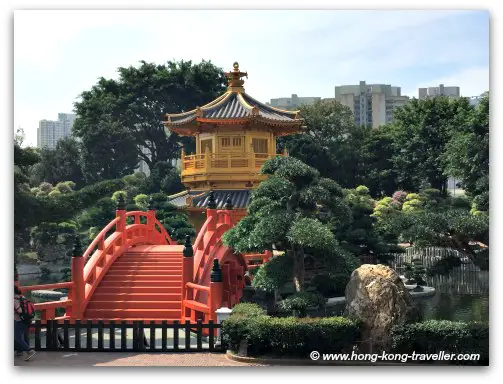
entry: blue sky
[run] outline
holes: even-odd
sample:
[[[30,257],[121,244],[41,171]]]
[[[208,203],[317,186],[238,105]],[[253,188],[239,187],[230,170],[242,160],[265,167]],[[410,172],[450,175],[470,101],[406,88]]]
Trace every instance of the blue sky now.
[[[234,61],[238,61],[242,70],[248,71],[249,77],[245,84],[246,91],[263,102],[278,97],[287,97],[294,93],[303,96],[333,97],[334,85],[355,84],[362,80],[372,83],[384,83],[402,87],[402,94],[417,97],[417,87],[458,84],[464,97],[477,95],[489,89],[489,13],[485,11],[357,11],[335,10],[313,11],[304,10],[252,11],[175,11],[63,11],[46,10],[42,11],[15,11],[14,22],[14,130],[19,126],[25,130],[28,144],[35,145],[38,121],[42,119],[57,119],[57,112],[71,112],[73,104],[81,92],[90,88],[100,76],[115,77],[117,67],[137,65],[140,60],[161,63],[171,60],[209,60],[228,71]]]

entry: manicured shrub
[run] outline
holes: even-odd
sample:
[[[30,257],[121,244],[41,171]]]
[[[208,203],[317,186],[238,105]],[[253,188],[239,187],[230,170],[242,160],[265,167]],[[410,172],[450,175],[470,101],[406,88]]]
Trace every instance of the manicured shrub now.
[[[111,199],[116,203],[117,203],[119,197],[121,194],[125,202],[127,199],[127,192],[123,190],[118,190],[120,191],[115,191],[112,195]]]
[[[61,195],[62,193],[57,189],[55,189],[50,192],[49,192],[48,196],[51,197],[56,197]]]
[[[73,188],[74,188],[76,184],[74,182],[70,181],[65,181],[67,182],[61,182],[56,185],[55,188],[56,189],[63,194],[73,192]]]
[[[53,185],[47,182],[42,182],[38,187],[43,194],[47,194],[53,190]]]
[[[365,186],[361,185],[357,187],[356,188],[355,190],[358,195],[368,195],[369,193],[369,188]]]
[[[293,264],[291,258],[287,253],[286,255],[275,256],[266,263],[259,267],[254,277],[252,284],[254,287],[262,289],[268,292],[274,292],[280,288],[286,283],[292,281],[293,271]]]
[[[309,307],[324,308],[326,300],[320,293],[314,292],[300,292],[289,296],[283,300],[278,303],[278,308],[281,312],[286,313],[292,315],[296,315],[300,317],[304,317],[307,313],[307,310]]]
[[[321,274],[314,277],[311,281],[311,285],[315,290],[319,292],[325,297],[331,297],[344,296],[347,283],[349,282],[350,276],[349,274]]]
[[[473,322],[468,323],[462,322],[455,322],[443,320],[430,320],[424,322],[408,324],[394,327],[391,333],[392,341],[392,348],[394,352],[403,353],[415,353],[434,354],[444,350],[445,353],[466,354],[479,353],[481,359],[478,361],[453,361],[452,364],[476,364],[480,365],[488,364],[489,356],[489,328],[487,323]]]
[[[145,194],[139,194],[135,196],[134,199],[135,204],[143,210],[146,210],[148,206],[149,200],[149,196]]]
[[[266,316],[247,317],[239,313],[239,315],[233,315],[223,323],[222,333],[224,342],[228,349],[234,352],[238,352],[242,341],[248,343],[247,354],[251,356],[270,355],[308,358],[311,351],[316,350],[322,353],[337,353],[351,350],[355,343],[360,337],[360,326],[358,322],[342,317],[316,318],[299,318],[291,317],[281,318]]]
[[[241,303],[233,307],[232,312],[232,316],[243,315],[248,317],[252,317],[266,315],[266,311],[261,307],[257,304],[251,303]]]

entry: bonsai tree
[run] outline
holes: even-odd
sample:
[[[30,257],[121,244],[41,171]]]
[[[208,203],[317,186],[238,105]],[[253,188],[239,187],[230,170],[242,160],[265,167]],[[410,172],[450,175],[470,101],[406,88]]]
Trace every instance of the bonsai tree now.
[[[261,169],[261,173],[269,175],[268,179],[262,182],[253,193],[247,216],[223,236],[223,242],[238,252],[257,252],[273,248],[285,252],[293,264],[293,282],[298,293],[304,290],[304,258],[307,251],[315,256],[341,260],[344,256],[333,233],[346,224],[350,216],[350,209],[343,200],[343,190],[332,180],[320,177],[317,170],[292,157],[279,157],[268,160]]]
[[[419,257],[412,257],[412,263],[406,263],[405,266],[405,274],[404,274],[407,279],[407,284],[417,284],[417,287],[413,290],[421,291],[423,290],[422,286],[426,284],[424,277],[426,273],[425,267],[423,266]]]

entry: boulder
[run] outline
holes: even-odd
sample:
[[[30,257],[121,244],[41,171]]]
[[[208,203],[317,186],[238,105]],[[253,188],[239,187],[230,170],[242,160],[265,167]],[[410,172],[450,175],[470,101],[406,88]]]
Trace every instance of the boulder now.
[[[354,270],[345,291],[346,303],[344,315],[352,319],[361,320],[363,328],[363,340],[368,342],[363,344],[369,346],[374,350],[389,350],[391,340],[389,336],[394,325],[404,323],[411,316],[414,307],[410,295],[404,285],[397,272],[388,266],[378,264],[378,265],[365,264]]]

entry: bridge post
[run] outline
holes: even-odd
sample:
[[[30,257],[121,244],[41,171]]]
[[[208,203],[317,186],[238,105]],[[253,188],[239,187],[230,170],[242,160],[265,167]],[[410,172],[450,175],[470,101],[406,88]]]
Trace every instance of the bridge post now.
[[[181,310],[181,320],[183,321],[190,316],[190,308],[189,310],[185,308],[185,300],[192,300],[192,290],[186,290],[186,284],[193,281],[194,257],[194,251],[191,242],[190,235],[186,235],[185,245],[183,251],[182,276],[182,284],[181,303],[182,301]]]
[[[83,253],[80,241],[79,235],[76,235],[75,240],[74,248],[72,254],[72,262],[71,267],[72,281],[73,283],[71,299],[72,299],[72,304],[70,316],[75,319],[80,319],[83,314],[83,310],[82,305],[84,301],[85,292],[84,273],[84,269],[85,261],[83,257],[82,258]]]
[[[232,212],[233,206],[230,195],[228,195],[226,201],[225,208],[225,212],[224,223],[230,226],[231,227],[232,225]]]
[[[207,215],[207,219],[212,218],[214,219],[210,221],[208,225],[208,230],[210,231],[214,231],[216,227],[217,211],[217,206],[213,190],[211,190],[209,194],[209,198],[206,213]]]
[[[121,233],[121,245],[124,249],[126,246],[126,238],[125,234],[126,224],[126,213],[124,197],[120,194],[117,200],[116,217],[116,218],[120,218],[116,225],[116,231],[120,233]]]
[[[153,240],[154,240],[155,228],[155,219],[156,221],[154,203],[152,197],[150,197],[148,205],[147,214],[147,229],[148,237]]]
[[[210,309],[210,320],[216,321],[216,310],[221,307],[222,302],[223,288],[222,270],[221,269],[218,260],[214,258],[212,270],[210,278],[210,294],[211,302],[209,303]]]

